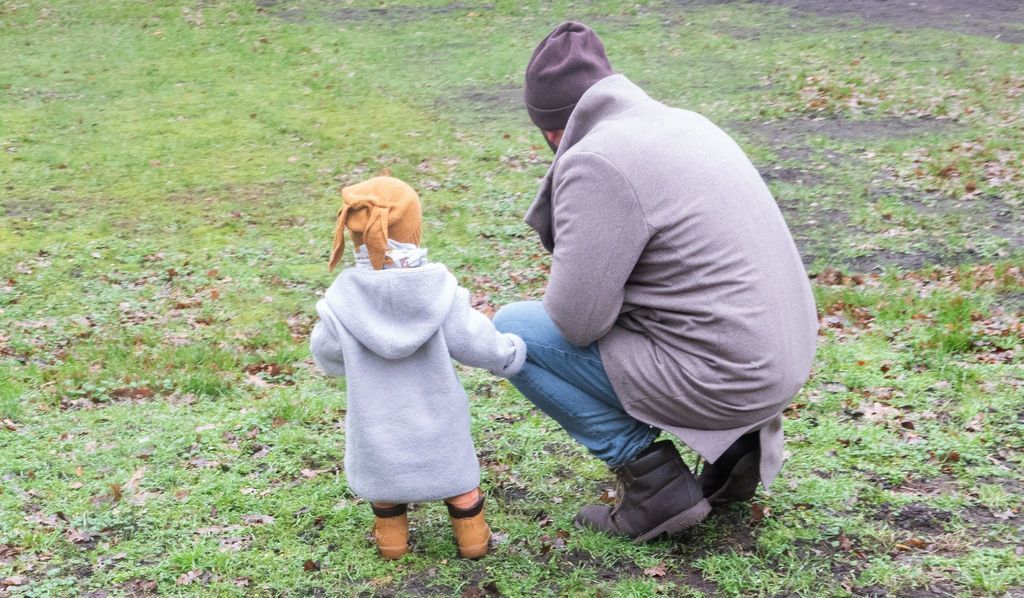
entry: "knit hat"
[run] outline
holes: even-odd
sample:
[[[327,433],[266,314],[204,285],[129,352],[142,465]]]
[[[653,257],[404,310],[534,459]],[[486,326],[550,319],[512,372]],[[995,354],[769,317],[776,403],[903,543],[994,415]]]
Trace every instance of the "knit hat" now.
[[[358,249],[360,245],[366,244],[371,264],[375,270],[380,270],[384,265],[389,238],[395,241],[419,245],[421,237],[421,208],[418,195],[407,183],[392,177],[377,177],[341,189],[343,202],[338,214],[333,247],[328,269],[333,270],[342,257],[344,249],[344,232],[346,227],[351,234],[354,248]]]
[[[594,84],[604,78],[614,74],[605,53],[604,46],[593,30],[581,23],[568,21],[556,27],[535,49],[526,69],[524,94],[527,110],[532,121],[542,130],[553,131],[564,129],[575,106],[586,91]]]

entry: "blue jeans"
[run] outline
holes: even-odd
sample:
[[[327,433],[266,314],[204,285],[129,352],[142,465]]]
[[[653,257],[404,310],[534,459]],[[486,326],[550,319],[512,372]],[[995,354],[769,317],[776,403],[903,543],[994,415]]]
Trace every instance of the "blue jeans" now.
[[[539,301],[506,304],[495,316],[493,322],[498,331],[518,334],[527,345],[527,359],[521,371],[510,379],[513,385],[536,406],[559,423],[570,435],[588,449],[592,454],[612,467],[631,461],[652,443],[660,431],[635,419],[626,413],[607,376],[596,343],[583,347],[574,346],[564,338]]]

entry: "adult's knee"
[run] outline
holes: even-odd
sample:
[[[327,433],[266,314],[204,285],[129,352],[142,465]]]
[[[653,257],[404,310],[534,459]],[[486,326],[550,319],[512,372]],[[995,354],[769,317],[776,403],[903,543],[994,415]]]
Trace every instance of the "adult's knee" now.
[[[552,323],[540,301],[522,301],[508,304],[502,307],[494,316],[493,323],[497,330],[504,333],[514,333],[524,339],[528,344],[535,338],[539,336],[545,336],[548,328],[552,327]]]
[[[536,306],[540,306],[540,302],[532,301],[523,301],[508,304],[500,308],[493,317],[493,324],[499,332],[519,334],[532,328],[536,322]]]

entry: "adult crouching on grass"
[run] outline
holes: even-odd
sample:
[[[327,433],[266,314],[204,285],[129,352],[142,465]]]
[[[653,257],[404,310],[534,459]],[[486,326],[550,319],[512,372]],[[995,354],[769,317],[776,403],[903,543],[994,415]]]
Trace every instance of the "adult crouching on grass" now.
[[[586,506],[576,516],[576,524],[644,542],[697,525],[715,505],[753,497],[758,481],[768,486],[781,468],[783,440],[781,411],[804,385],[816,350],[817,313],[802,261],[774,199],[751,162],[729,136],[702,115],[660,104],[622,74],[614,74],[597,34],[581,23],[565,22],[538,44],[525,71],[525,98],[528,113],[556,155],[525,218],[553,258],[543,302],[517,302],[500,309],[493,322],[500,331],[518,334],[528,345],[527,363],[511,381],[524,395],[613,470],[621,484],[614,506]],[[697,477],[686,467],[671,440],[655,441],[663,429],[700,454],[705,462]]]

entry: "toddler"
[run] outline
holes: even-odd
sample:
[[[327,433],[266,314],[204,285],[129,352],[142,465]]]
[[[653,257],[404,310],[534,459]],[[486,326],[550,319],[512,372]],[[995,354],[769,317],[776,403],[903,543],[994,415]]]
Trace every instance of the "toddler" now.
[[[371,503],[375,518],[373,533],[381,557],[394,560],[409,551],[407,503],[443,499],[447,507],[461,557],[476,558],[486,555],[491,532],[484,517],[479,467],[471,437],[468,399],[450,359],[506,377],[516,375],[527,357],[524,343],[517,335],[497,333],[490,320],[470,307],[470,296],[443,264],[428,262],[425,249],[420,248],[421,210],[418,195],[409,185],[395,178],[377,177],[343,189],[329,268],[333,269],[343,256],[345,230],[350,233],[355,251],[355,267],[344,269],[316,305],[319,319],[311,335],[311,351],[317,365],[328,375],[346,376],[348,396],[345,429],[345,474],[353,492]]]

